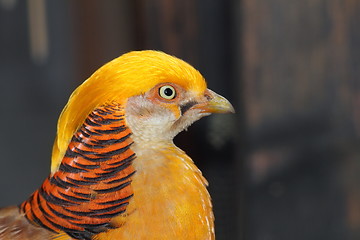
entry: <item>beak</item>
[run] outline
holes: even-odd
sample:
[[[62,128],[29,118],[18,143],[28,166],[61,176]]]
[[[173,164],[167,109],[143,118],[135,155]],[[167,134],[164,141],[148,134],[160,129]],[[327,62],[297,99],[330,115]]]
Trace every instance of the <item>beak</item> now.
[[[235,111],[231,103],[225,98],[209,89],[207,89],[206,97],[208,100],[204,103],[199,105],[197,108],[201,109],[203,113],[235,113]]]

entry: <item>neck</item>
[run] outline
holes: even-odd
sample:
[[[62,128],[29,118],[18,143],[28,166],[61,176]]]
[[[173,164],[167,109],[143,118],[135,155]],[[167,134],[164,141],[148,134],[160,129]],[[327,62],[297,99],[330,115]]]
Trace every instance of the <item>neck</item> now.
[[[160,148],[156,147],[144,148],[143,144],[134,144],[132,148],[138,157],[133,161],[133,166],[136,171],[131,184],[134,192],[134,195],[127,209],[126,225],[118,229],[110,231],[114,239],[121,239],[126,236],[142,239],[213,239],[213,221],[212,208],[209,195],[206,189],[207,182],[203,177],[200,171],[194,164],[192,160],[181,150],[175,146],[171,141]],[[118,219],[119,222],[124,221],[123,217]],[[109,239],[111,238],[100,238],[98,239]]]
[[[110,106],[99,108],[93,111],[73,137],[63,158],[58,170],[46,179],[40,188],[26,201],[21,205],[21,209],[27,218],[32,222],[54,232],[64,231],[74,239],[91,239],[95,233],[105,231],[111,227],[111,221],[113,217],[125,212],[127,205],[133,194],[131,187],[131,178],[134,173],[132,165],[135,155],[130,148],[132,143],[130,130],[125,125],[120,106]]]

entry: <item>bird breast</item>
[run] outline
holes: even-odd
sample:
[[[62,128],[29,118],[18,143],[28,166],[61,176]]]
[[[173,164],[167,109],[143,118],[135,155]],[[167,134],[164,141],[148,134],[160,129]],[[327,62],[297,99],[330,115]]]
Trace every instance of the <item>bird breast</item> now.
[[[117,220],[120,225],[126,217],[126,223],[121,227],[109,232],[105,239],[135,239],[214,239],[212,205],[211,207],[210,197],[206,189],[207,182],[199,170],[185,153],[172,144],[158,148],[145,149],[135,143],[132,147],[137,156],[133,163],[136,173],[133,177],[131,185],[135,194],[128,205],[126,216],[121,216]]]

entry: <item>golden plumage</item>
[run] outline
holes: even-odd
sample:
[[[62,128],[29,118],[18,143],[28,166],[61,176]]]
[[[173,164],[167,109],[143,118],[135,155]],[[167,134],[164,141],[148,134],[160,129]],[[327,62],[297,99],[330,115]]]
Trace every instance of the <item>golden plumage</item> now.
[[[50,234],[51,239],[90,239],[99,240],[122,239],[214,239],[214,219],[210,197],[206,189],[207,183],[200,171],[183,151],[174,145],[173,138],[181,131],[202,117],[214,113],[225,113],[234,111],[230,103],[224,98],[208,89],[205,81],[200,73],[184,61],[157,51],[138,51],[128,53],[104,65],[74,91],[59,118],[57,135],[53,149],[51,173],[40,188],[26,201],[20,207],[20,218],[25,217],[39,229],[44,228],[41,234]],[[0,228],[10,229],[10,225],[17,226],[14,221],[5,226],[0,223]],[[39,234],[27,239],[42,239]],[[21,238],[12,237],[13,240]]]
[[[56,171],[61,161],[65,151],[72,136],[82,123],[90,112],[98,106],[114,101],[124,104],[129,97],[145,93],[151,88],[157,84],[163,82],[170,82],[178,84],[184,88],[197,93],[203,92],[206,88],[206,83],[201,74],[187,63],[179,59],[161,52],[148,50],[149,51],[136,51],[125,54],[111,61],[103,66],[99,69],[73,92],[58,121],[57,134],[53,149],[51,169],[52,173]]]

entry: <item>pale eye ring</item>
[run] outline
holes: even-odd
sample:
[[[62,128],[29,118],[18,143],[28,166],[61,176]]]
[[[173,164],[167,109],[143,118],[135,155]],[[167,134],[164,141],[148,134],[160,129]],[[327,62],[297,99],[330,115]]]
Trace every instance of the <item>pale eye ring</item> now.
[[[159,88],[159,93],[160,97],[165,98],[163,99],[169,100],[174,99],[176,96],[176,92],[174,88],[175,87],[173,87],[169,85],[166,85]]]

